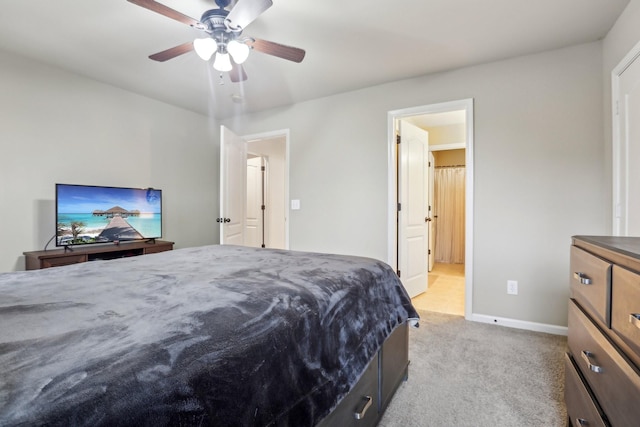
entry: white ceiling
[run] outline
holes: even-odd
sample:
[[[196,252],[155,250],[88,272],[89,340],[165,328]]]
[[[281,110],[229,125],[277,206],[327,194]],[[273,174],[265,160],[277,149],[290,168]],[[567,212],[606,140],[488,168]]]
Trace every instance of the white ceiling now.
[[[200,33],[190,27],[122,0],[2,0],[0,18],[0,49],[18,53],[81,75],[197,112],[221,118],[237,113],[261,110],[416,76],[598,40],[605,35],[630,0],[396,0],[274,0],[274,5],[246,28],[243,34],[305,49],[307,56],[300,64],[253,52],[245,64],[248,80],[243,83],[231,83],[225,75],[223,79],[192,52],[163,63],[148,60],[149,55],[191,40]],[[216,7],[213,0],[160,0],[166,5],[196,19],[206,10]]]
[[[464,124],[466,120],[466,110],[456,110],[447,112],[423,114],[409,117],[405,120],[423,129],[427,130],[434,127],[455,125]]]

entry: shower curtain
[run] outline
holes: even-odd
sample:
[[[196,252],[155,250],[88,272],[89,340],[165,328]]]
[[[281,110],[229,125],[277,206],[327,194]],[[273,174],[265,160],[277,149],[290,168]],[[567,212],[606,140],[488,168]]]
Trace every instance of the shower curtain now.
[[[442,263],[464,263],[465,247],[465,169],[463,165],[454,167],[436,167],[434,181],[435,244],[435,262]]]

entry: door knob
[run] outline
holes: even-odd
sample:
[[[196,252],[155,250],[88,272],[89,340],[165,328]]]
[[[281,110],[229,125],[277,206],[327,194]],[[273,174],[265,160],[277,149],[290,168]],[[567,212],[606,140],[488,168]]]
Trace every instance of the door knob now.
[[[429,217],[425,217],[425,222],[429,222],[433,220]]]

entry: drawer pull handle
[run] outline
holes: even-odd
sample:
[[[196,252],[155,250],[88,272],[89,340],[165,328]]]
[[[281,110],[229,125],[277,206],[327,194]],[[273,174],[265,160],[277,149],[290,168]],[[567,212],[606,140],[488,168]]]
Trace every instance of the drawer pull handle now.
[[[582,352],[582,358],[587,362],[588,368],[592,371],[596,373],[602,373],[603,369],[599,366],[595,365],[592,364],[590,358],[593,357],[593,353],[585,350],[583,351]]]
[[[364,404],[361,410],[354,413],[355,419],[359,420],[364,418],[365,414],[372,404],[373,400],[371,396],[364,396],[363,398]]]
[[[579,272],[574,272],[574,278],[584,285],[588,285],[592,284],[592,280],[586,276],[586,274]]]
[[[639,329],[640,329],[640,314],[633,313],[629,315],[629,322]]]
[[[579,426],[587,426],[589,424],[587,420],[579,418],[576,418],[576,425]]]

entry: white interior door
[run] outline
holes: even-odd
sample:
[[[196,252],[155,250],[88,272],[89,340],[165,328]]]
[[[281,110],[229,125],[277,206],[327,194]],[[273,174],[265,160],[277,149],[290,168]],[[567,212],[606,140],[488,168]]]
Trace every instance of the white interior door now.
[[[244,233],[245,229],[246,191],[246,142],[240,137],[224,126],[221,126],[220,165],[220,244],[245,245]]]
[[[640,157],[640,60],[637,56],[624,70],[619,76],[616,113],[617,127],[619,134],[618,140],[614,142],[617,148],[617,169],[614,165],[614,179],[619,187],[615,190],[617,200],[615,212],[617,222],[614,233],[625,236],[640,236],[640,168],[636,167],[635,163]]]
[[[434,185],[435,181],[435,161],[433,153],[429,151],[428,156],[428,220],[428,238],[429,242],[428,249],[428,272],[432,271],[435,261],[435,242],[434,200],[435,189]]]
[[[400,124],[401,142],[399,146],[398,179],[399,185],[398,201],[400,205],[398,235],[398,264],[400,272],[400,278],[409,295],[413,297],[425,291],[428,284],[428,249],[429,245],[428,230],[428,194],[429,190],[428,149],[428,132],[401,119]]]
[[[260,157],[247,158],[247,191],[246,216],[245,245],[253,247],[264,247],[264,212],[263,208],[264,204],[264,159]]]

